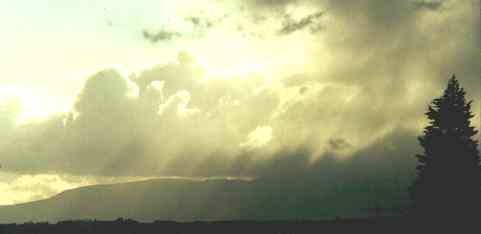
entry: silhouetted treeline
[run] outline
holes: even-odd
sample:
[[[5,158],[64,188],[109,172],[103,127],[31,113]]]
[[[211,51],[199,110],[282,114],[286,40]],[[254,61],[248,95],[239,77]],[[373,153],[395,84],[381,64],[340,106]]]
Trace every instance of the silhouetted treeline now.
[[[419,230],[420,227],[404,219],[391,217],[392,218],[350,219],[342,219],[319,221],[231,221],[205,222],[190,222],[186,223],[169,221],[158,221],[150,223],[142,223],[131,220],[118,219],[114,221],[64,221],[56,224],[42,223],[30,223],[20,224],[0,225],[1,234],[66,234],[125,234],[140,233],[144,234],[155,233],[180,233],[184,234],[193,233],[226,233],[235,234],[258,233],[267,234],[320,233],[332,233],[359,232],[393,233],[393,229],[396,232],[410,232],[414,230]]]

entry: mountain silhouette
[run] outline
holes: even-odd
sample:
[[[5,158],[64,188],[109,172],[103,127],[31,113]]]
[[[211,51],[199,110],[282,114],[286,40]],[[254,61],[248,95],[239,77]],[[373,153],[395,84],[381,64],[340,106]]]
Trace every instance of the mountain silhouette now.
[[[347,189],[343,192],[335,191],[322,191],[313,187],[307,194],[304,186],[280,186],[279,181],[265,180],[248,181],[242,180],[213,179],[205,180],[167,179],[153,179],[144,181],[115,184],[87,186],[65,191],[48,199],[28,203],[6,206],[0,206],[0,223],[44,222],[56,222],[66,220],[113,220],[120,217],[129,218],[144,222],[159,220],[192,221],[233,220],[287,220],[310,219],[326,219],[340,217],[366,217],[373,214],[372,208],[377,208],[366,202],[345,202],[352,201],[354,196],[359,201],[367,197],[369,190],[360,189],[363,185]],[[396,214],[399,209],[395,208],[385,211]],[[387,204],[391,207],[400,207],[399,203]],[[397,202],[400,199],[391,199]]]

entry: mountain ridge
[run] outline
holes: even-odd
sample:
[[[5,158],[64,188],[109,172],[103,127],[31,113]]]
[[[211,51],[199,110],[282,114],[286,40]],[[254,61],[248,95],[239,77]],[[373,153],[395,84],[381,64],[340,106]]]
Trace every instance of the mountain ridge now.
[[[14,223],[47,221],[48,222],[57,222],[65,220],[113,220],[121,217],[146,222],[158,220],[191,221],[240,220],[281,220],[322,219],[338,217],[351,218],[370,216],[373,206],[398,207],[403,207],[405,198],[398,191],[392,183],[381,184],[382,178],[377,186],[383,189],[383,194],[379,194],[378,199],[384,203],[373,205],[370,199],[369,190],[361,189],[367,184],[361,184],[356,180],[345,179],[343,189],[338,189],[341,184],[324,182],[322,185],[319,180],[299,180],[295,183],[288,182],[284,179],[274,178],[265,178],[252,180],[208,179],[202,180],[157,178],[131,182],[92,185],[66,190],[49,198],[32,202],[5,206],[0,206],[0,223]]]

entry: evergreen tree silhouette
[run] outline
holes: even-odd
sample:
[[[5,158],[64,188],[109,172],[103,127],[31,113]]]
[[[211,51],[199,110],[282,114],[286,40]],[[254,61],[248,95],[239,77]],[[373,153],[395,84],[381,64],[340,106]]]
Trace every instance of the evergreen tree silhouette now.
[[[472,100],[467,102],[465,97],[466,93],[453,74],[442,96],[433,100],[428,109],[426,115],[430,121],[424,130],[424,135],[417,138],[424,149],[424,153],[416,156],[418,160],[417,176],[411,188],[411,196],[413,203],[411,214],[417,218],[438,220],[442,219],[457,220],[467,220],[477,218],[481,196],[480,190],[481,184],[481,173],[479,155],[478,142],[472,138],[477,134],[477,130],[471,126],[470,119],[474,117],[471,111]]]

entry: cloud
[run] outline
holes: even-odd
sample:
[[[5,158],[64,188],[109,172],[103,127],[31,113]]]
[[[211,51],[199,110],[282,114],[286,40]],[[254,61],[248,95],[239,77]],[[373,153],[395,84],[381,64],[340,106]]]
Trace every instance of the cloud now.
[[[337,151],[338,150],[342,150],[351,147],[351,145],[344,139],[337,138],[335,139],[331,139],[329,140],[329,144],[333,150]]]
[[[165,175],[209,176],[238,174],[261,176],[273,173],[269,168],[283,155],[295,156],[301,154],[311,163],[318,158],[329,157],[351,158],[372,147],[382,148],[381,140],[401,129],[420,132],[425,121],[423,114],[429,102],[441,92],[448,78],[455,72],[478,108],[481,94],[479,83],[479,50],[480,36],[474,32],[479,28],[479,13],[471,10],[474,2],[455,2],[439,12],[417,11],[409,1],[388,2],[379,0],[343,2],[326,0],[307,3],[300,1],[266,1],[263,5],[275,4],[275,10],[255,4],[230,16],[246,25],[253,26],[249,30],[272,31],[273,35],[251,42],[260,44],[251,46],[275,65],[273,72],[243,77],[210,77],[192,55],[182,53],[170,63],[161,64],[134,73],[127,79],[114,70],[105,70],[89,77],[79,95],[72,113],[52,116],[46,120],[19,126],[11,123],[13,114],[2,115],[10,129],[10,137],[4,140],[0,149],[1,160],[5,170],[23,173],[61,173],[105,175],[135,175],[142,176]],[[302,41],[295,35],[283,37],[275,33],[287,13],[292,17],[288,28],[304,30],[313,25],[315,16],[323,20],[323,33],[302,35]],[[257,25],[252,24],[244,11],[257,11],[261,9],[262,13],[273,17]],[[236,49],[225,51],[226,55],[235,55]],[[309,166],[297,161],[301,170]],[[191,19],[193,24],[202,24],[200,20]],[[297,67],[291,65],[297,61],[303,65]],[[306,13],[307,6],[315,6]],[[234,49],[237,44],[229,41]]]
[[[306,16],[298,20],[293,19],[288,16],[286,16],[286,18],[281,29],[277,32],[281,35],[287,35],[302,29],[309,28],[312,33],[315,33],[321,30],[321,25],[319,21],[319,19],[323,16],[323,12],[318,12]]]
[[[209,34],[210,31],[216,28],[225,26],[223,25],[229,22],[229,14],[217,15],[218,16],[206,15],[199,13],[195,14],[180,15],[176,16],[176,22],[170,25],[174,25],[172,30],[167,30],[166,29],[160,30],[153,30],[143,29],[142,32],[143,39],[144,39],[152,43],[156,43],[160,41],[173,41],[177,39],[199,39],[204,37]]]
[[[130,79],[137,84],[141,97],[145,90],[152,82],[157,81],[163,82],[162,93],[167,96],[172,95],[181,90],[190,90],[195,89],[198,84],[201,80],[204,72],[202,68],[198,65],[193,57],[185,52],[180,52],[177,58],[177,61],[169,64],[161,64],[132,75]]]
[[[89,182],[84,179],[77,181],[73,181],[68,178],[57,175],[41,174],[43,175],[4,175],[4,176],[12,177],[9,181],[0,183],[2,198],[2,205],[7,205],[28,202],[47,198],[65,190],[87,185],[92,184],[93,180]]]
[[[152,43],[156,43],[160,41],[169,41],[175,38],[181,37],[182,35],[181,33],[177,32],[161,30],[156,32],[151,32],[147,30],[143,30],[142,33],[143,38],[148,41]]]
[[[4,97],[0,96],[0,136],[6,137],[10,131],[14,128],[16,120],[16,118],[19,113],[21,109],[21,107],[20,100],[17,98],[8,96]]]
[[[263,146],[267,144],[271,141],[272,137],[272,128],[269,126],[259,126],[247,135],[246,140],[246,141],[241,143],[240,146],[244,147],[253,148],[258,148]]]
[[[214,27],[216,24],[221,22],[221,20],[217,20],[217,22],[209,18],[205,17],[194,16],[190,16],[185,19],[185,20],[191,23],[195,27],[203,29],[208,29]]]
[[[434,10],[432,11],[437,10],[441,8],[444,2],[441,0],[434,0],[436,1],[430,0],[421,0],[419,1],[413,1],[412,3],[416,8],[421,9]]]
[[[23,203],[49,198],[63,191],[94,184],[119,183],[147,179],[140,177],[110,177],[88,176],[76,176],[61,174],[52,174],[22,175],[6,173],[2,173],[3,180],[0,183],[0,192],[2,199],[0,205],[7,205]]]
[[[78,96],[77,101],[75,104],[75,110],[81,114],[105,114],[105,112],[114,111],[123,107],[124,102],[128,99],[129,89],[126,79],[121,76],[116,70],[111,69],[101,71],[88,78],[81,92]],[[106,111],[103,113],[99,113],[99,111]],[[103,109],[101,108],[113,108],[111,109]]]

